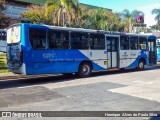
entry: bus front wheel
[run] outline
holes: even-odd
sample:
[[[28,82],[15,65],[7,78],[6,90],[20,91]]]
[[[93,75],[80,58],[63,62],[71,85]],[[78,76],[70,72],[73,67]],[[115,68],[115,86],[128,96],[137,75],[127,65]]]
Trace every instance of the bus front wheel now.
[[[80,65],[78,73],[79,77],[85,78],[90,76],[92,72],[92,68],[90,64],[86,62],[85,62]]]
[[[144,70],[144,68],[145,64],[143,60],[140,60],[138,64],[138,70]]]

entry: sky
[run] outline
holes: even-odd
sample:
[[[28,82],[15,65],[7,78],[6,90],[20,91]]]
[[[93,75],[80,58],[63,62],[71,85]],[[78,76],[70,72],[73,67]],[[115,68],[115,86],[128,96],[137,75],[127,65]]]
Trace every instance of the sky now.
[[[157,23],[156,22],[154,19],[155,15],[152,15],[151,12],[154,8],[160,8],[160,0],[79,0],[80,3],[88,4],[96,6],[105,8],[112,9],[113,12],[120,12],[124,10],[124,9],[128,9],[130,12],[134,10],[141,10],[144,14],[144,23],[147,24],[148,27]]]

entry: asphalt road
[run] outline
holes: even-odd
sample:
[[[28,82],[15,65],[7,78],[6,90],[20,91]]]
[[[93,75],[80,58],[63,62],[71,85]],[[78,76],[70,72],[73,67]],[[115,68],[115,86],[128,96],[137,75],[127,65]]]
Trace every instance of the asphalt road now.
[[[18,79],[20,80],[0,80],[0,111],[160,111],[160,66],[153,67],[147,67],[145,71],[128,70],[120,71],[104,72],[100,72],[94,73],[91,77],[82,79],[75,76],[68,76],[68,77],[60,75],[51,76],[46,78]],[[47,119],[51,119],[57,120],[61,119],[64,120],[68,119],[77,120],[85,119],[90,120],[100,120],[98,119],[107,120],[159,120],[160,118],[155,119],[147,117],[127,117],[114,118],[112,117],[108,118],[102,117],[104,118],[75,118],[42,118],[42,120]],[[14,118],[20,120],[24,118]],[[31,119],[29,118],[25,118],[26,119]]]

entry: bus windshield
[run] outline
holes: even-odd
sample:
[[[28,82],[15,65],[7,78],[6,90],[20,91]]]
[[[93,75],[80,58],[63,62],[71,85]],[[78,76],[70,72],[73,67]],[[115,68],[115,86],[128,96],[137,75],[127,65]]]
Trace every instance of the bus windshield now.
[[[14,27],[10,27],[7,32],[7,44],[15,44],[20,42],[20,28],[21,30],[20,26],[12,26]]]

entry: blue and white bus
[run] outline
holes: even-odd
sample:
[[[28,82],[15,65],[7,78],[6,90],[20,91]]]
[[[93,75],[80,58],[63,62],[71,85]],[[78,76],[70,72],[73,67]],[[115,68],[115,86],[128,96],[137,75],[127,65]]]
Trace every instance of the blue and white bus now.
[[[0,29],[0,52],[6,52],[7,43],[7,39],[5,38],[7,38],[6,31],[5,29]]]
[[[7,51],[8,67],[12,72],[16,73],[29,75],[32,74],[53,74],[60,73],[64,74],[75,73],[82,77],[87,77],[91,75],[92,71],[114,70],[118,70],[122,68],[137,68],[143,70],[145,65],[151,65],[156,64],[156,37],[152,35],[148,36],[146,35],[130,34],[92,30],[79,28],[72,28],[53,26],[24,23],[20,24],[15,24],[11,26],[7,29]]]

